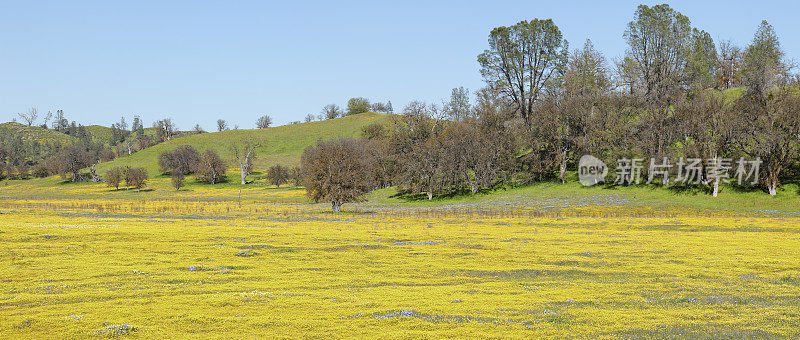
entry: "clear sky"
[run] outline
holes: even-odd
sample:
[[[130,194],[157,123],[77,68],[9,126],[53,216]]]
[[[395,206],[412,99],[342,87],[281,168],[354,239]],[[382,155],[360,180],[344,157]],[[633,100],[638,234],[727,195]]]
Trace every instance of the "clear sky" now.
[[[259,115],[268,114],[279,124],[302,119],[308,113],[318,114],[323,105],[334,102],[343,107],[349,97],[362,96],[375,101],[391,100],[397,112],[410,100],[442,101],[453,87],[464,86],[474,91],[483,85],[475,57],[487,47],[487,37],[491,28],[533,18],[553,18],[574,50],[588,38],[612,61],[626,51],[622,35],[638,4],[661,2],[585,1],[418,1],[366,2],[326,1],[312,2],[290,1],[20,1],[0,0],[0,121],[9,121],[32,106],[43,112],[62,108],[69,119],[80,123],[109,125],[124,114],[129,123],[133,113],[142,116],[148,127],[153,120],[171,116],[181,129],[190,129],[197,123],[211,131],[218,117],[244,128],[253,128]],[[800,52],[800,25],[797,18],[800,7],[796,1],[694,1],[669,1],[670,5],[690,18],[694,26],[710,32],[715,41],[729,39],[744,47],[763,18],[775,27],[788,58],[795,58]]]

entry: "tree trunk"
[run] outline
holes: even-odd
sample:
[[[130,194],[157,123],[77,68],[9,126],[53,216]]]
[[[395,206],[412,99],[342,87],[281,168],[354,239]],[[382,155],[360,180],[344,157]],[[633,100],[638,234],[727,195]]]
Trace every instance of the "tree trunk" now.
[[[244,168],[243,166],[240,166],[241,184],[244,185],[246,184],[246,181],[247,173]]]
[[[713,189],[713,194],[712,192],[713,197],[717,197],[718,193],[719,185],[719,180],[718,178],[714,180]]]
[[[561,184],[565,184],[566,175],[567,167],[567,150],[563,150],[560,152],[559,159],[559,168],[560,172],[559,177],[561,181]]]
[[[767,172],[766,184],[768,189],[769,194],[773,196],[777,194],[777,190],[779,171],[772,167],[768,167]]]
[[[340,212],[340,210],[342,203],[334,201],[332,203],[332,211],[335,212]]]

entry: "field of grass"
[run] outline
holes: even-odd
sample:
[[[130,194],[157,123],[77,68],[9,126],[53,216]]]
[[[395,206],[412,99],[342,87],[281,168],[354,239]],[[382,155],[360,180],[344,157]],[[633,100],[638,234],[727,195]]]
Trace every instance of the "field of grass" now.
[[[441,198],[433,202],[397,199],[390,188],[371,194],[367,203],[345,205],[343,214],[329,213],[330,205],[308,203],[303,189],[290,186],[278,188],[257,183],[242,187],[232,182],[220,187],[196,184],[176,193],[159,180],[149,192],[113,191],[98,183],[62,184],[53,179],[0,182],[0,338],[41,338],[120,336],[135,338],[206,337],[521,337],[797,338],[800,334],[800,225],[795,188],[788,188],[774,198],[759,192],[723,191],[719,198],[647,188],[586,188],[548,183],[469,197]],[[756,207],[743,204],[755,199]]]
[[[201,152],[207,149],[212,149],[218,152],[231,167],[236,166],[233,155],[230,151],[230,147],[235,144],[241,144],[243,140],[247,139],[261,142],[262,146],[256,150],[261,155],[254,163],[256,169],[262,170],[274,164],[291,165],[297,165],[301,154],[304,148],[313,144],[319,139],[330,139],[338,136],[347,137],[354,137],[361,133],[361,127],[375,122],[387,124],[397,117],[393,115],[377,113],[364,113],[335,119],[274,127],[265,129],[237,130],[191,135],[171,140],[114,161],[100,164],[97,168],[101,173],[113,167],[120,166],[138,166],[145,167],[152,176],[158,174],[158,157],[162,152],[174,149],[182,145],[191,145]]]

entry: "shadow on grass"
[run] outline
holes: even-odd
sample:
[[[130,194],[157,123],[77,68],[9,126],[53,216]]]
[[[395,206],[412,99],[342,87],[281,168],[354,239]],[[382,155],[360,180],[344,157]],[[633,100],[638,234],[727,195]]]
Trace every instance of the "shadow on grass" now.
[[[411,202],[437,201],[449,199],[464,198],[484,196],[507,190],[507,187],[503,186],[499,186],[496,188],[483,188],[474,193],[468,188],[464,188],[445,193],[433,195],[433,199],[429,200],[426,192],[417,193],[399,192],[388,197],[391,198],[396,198],[404,201]]]

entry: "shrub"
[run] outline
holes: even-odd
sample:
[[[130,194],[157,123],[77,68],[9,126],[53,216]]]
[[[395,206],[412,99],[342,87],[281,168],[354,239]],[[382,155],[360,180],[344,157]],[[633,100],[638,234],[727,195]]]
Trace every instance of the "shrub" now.
[[[46,166],[42,164],[37,164],[34,168],[32,172],[33,176],[37,178],[44,178],[49,176],[49,173]]]
[[[29,178],[30,174],[30,167],[26,164],[21,164],[16,167],[18,180],[19,179],[25,179]]]

